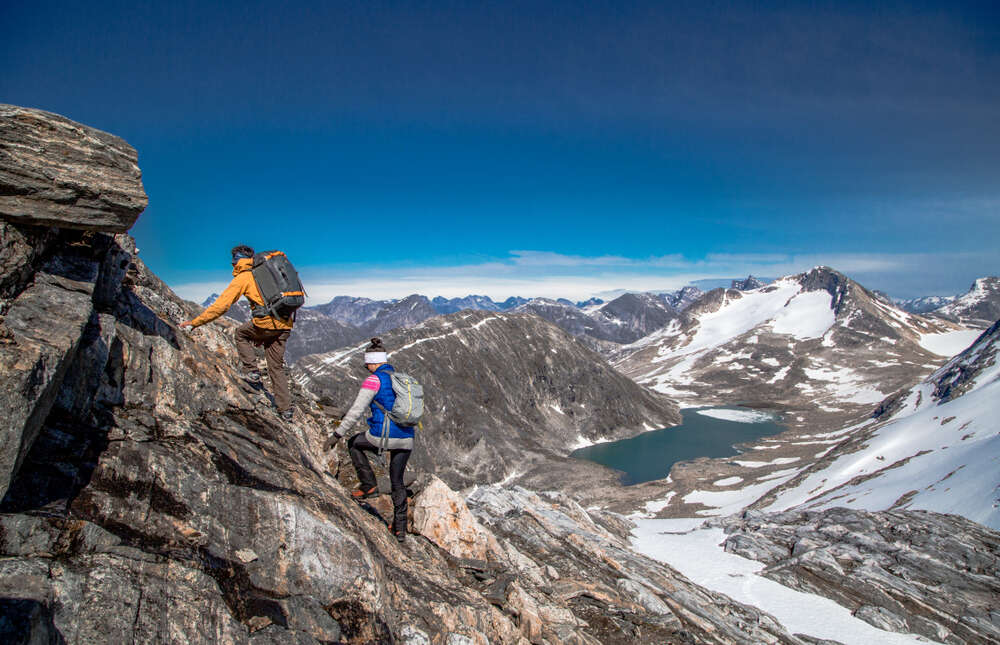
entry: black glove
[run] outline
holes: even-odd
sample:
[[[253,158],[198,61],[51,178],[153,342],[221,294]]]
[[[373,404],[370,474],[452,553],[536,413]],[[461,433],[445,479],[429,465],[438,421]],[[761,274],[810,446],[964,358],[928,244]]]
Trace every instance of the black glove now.
[[[342,437],[336,434],[331,434],[325,442],[323,448],[324,451],[329,451],[333,450]]]

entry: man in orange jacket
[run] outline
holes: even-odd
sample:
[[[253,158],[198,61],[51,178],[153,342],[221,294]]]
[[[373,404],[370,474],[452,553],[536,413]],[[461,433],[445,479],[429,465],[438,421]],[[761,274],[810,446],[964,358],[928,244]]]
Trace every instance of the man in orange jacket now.
[[[264,346],[267,367],[274,392],[275,406],[284,420],[291,421],[293,415],[284,360],[285,346],[293,325],[293,320],[264,315],[256,317],[238,327],[235,333],[236,346],[243,368],[243,376],[252,383],[259,383],[261,378],[253,345]],[[233,280],[216,300],[198,317],[181,323],[181,327],[197,327],[212,321],[226,313],[243,295],[254,305],[263,307],[264,301],[252,274],[254,250],[245,244],[232,248]]]

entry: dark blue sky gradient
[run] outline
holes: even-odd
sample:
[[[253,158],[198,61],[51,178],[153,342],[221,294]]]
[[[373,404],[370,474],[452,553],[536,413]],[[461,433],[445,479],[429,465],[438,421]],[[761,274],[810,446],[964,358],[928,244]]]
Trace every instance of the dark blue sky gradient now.
[[[722,3],[357,2],[279,3],[64,3],[14,2],[0,4],[0,101],[50,110],[122,136],[138,149],[151,204],[133,230],[147,262],[172,285],[225,279],[227,248],[239,242],[284,249],[316,280],[361,276],[374,265],[404,273],[496,262],[511,264],[511,251],[532,250],[586,259],[615,256],[635,261],[621,277],[658,270],[641,261],[676,254],[685,259],[672,272],[709,274],[760,267],[761,256],[780,254],[810,259],[888,259],[886,268],[838,267],[870,286],[901,296],[962,291],[975,276],[1000,272],[1000,18],[996,4]],[[714,263],[713,254],[753,256],[742,264]]]

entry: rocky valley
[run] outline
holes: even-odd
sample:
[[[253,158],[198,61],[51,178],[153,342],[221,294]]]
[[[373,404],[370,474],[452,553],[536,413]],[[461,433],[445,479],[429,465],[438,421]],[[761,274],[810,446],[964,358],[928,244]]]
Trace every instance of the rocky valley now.
[[[995,642],[1000,636],[997,577],[1000,554],[997,325],[971,328],[984,309],[929,318],[910,314],[832,269],[821,268],[766,284],[751,280],[707,293],[627,294],[608,303],[408,299],[380,303],[351,297],[302,310],[296,329],[293,423],[281,421],[267,392],[240,379],[231,319],[186,332],[177,325],[199,312],[148,269],[127,232],[147,203],[135,150],[113,135],[37,110],[0,105],[0,639],[14,643],[391,643],[447,645],[498,643],[718,643]],[[388,495],[358,505],[348,494],[356,483],[343,444],[328,454],[320,447],[360,386],[365,339],[379,333],[400,369],[416,374],[427,390],[427,413],[411,465],[411,533],[402,545],[386,530]],[[678,403],[743,403],[782,414],[788,431],[743,447],[740,458],[678,463],[664,480],[625,488],[607,468],[567,457],[577,447],[678,424]],[[794,595],[793,603],[772,603],[778,591],[752,592],[766,582]]]
[[[535,316],[516,313],[465,311],[425,321],[414,327],[392,331],[382,336],[398,369],[419,374],[427,393],[427,432],[423,433],[414,457],[454,486],[510,481],[556,489],[575,488],[581,478],[608,477],[610,473],[593,469],[586,463],[564,459],[574,447],[590,442],[627,437],[648,429],[676,425],[680,418],[675,404],[666,397],[644,389],[611,368],[603,358],[558,327]],[[365,343],[330,353],[307,356],[297,364],[295,380],[333,406],[333,414],[342,414],[353,400],[365,372],[359,360]]]

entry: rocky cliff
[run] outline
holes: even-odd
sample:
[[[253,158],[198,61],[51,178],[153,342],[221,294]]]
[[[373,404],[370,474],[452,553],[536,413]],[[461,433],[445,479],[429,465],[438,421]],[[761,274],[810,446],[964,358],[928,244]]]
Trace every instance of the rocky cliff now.
[[[0,334],[0,447],[2,456],[0,518],[0,639],[5,642],[349,643],[465,644],[506,643],[746,642],[805,643],[763,613],[697,587],[672,570],[628,551],[624,543],[629,524],[619,516],[585,511],[569,498],[495,486],[471,498],[474,518],[462,499],[434,478],[415,486],[413,536],[400,547],[378,516],[384,498],[365,508],[347,498],[341,452],[330,459],[318,449],[329,422],[309,394],[295,387],[296,423],[282,424],[265,393],[238,379],[231,323],[224,319],[186,335],[176,325],[195,312],[145,267],[115,216],[118,200],[102,194],[141,194],[140,176],[136,173],[79,186],[93,204],[111,204],[90,221],[74,216],[69,228],[28,226],[20,214],[0,220],[2,304]],[[100,134],[41,112],[28,111],[44,132],[84,133],[95,158],[103,159],[117,149],[135,157],[123,141]],[[56,188],[69,179],[57,173],[48,180]],[[21,142],[0,141],[5,156]]]

